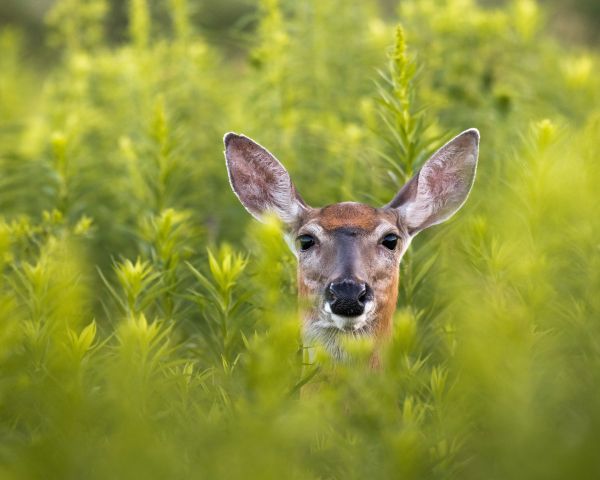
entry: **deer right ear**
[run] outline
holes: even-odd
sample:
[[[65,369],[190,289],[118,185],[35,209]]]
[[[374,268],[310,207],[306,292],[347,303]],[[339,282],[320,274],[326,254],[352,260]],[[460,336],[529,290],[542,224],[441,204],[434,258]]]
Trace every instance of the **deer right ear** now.
[[[230,132],[225,135],[224,139],[226,163],[231,187],[244,207],[256,218],[261,221],[267,212],[274,212],[285,224],[290,224],[297,220],[302,211],[308,208],[305,203],[296,191],[288,173],[279,161],[266,149],[247,137]]]
[[[448,219],[458,211],[467,199],[475,177],[478,156],[479,132],[475,129],[470,129],[457,136],[442,147],[427,161],[416,175],[401,189],[387,207],[397,209],[408,229],[409,233],[413,235],[428,227],[442,222]]]

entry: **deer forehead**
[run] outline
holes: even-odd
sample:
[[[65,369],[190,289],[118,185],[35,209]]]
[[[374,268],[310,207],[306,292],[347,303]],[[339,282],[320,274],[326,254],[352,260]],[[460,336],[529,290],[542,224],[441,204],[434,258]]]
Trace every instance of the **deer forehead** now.
[[[395,211],[372,207],[368,205],[354,202],[343,202],[312,210],[303,223],[302,227],[308,227],[313,226],[318,230],[322,230],[328,233],[341,230],[356,231],[364,233],[371,233],[375,231],[384,230],[397,226],[398,220]]]

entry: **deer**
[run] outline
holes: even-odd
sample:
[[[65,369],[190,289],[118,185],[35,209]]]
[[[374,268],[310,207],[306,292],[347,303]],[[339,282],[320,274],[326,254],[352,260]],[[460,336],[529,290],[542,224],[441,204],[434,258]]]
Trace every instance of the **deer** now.
[[[297,290],[301,308],[303,342],[307,346],[319,344],[335,359],[342,360],[347,357],[344,348],[344,339],[348,337],[368,337],[378,344],[391,336],[393,316],[397,302],[401,260],[415,236],[426,228],[442,223],[454,215],[465,203],[473,185],[477,166],[480,135],[477,129],[472,128],[459,134],[437,150],[387,204],[379,207],[348,201],[313,209],[302,199],[284,166],[265,148],[246,136],[231,132],[224,135],[225,159],[231,188],[245,209],[259,221],[265,221],[268,215],[275,215],[282,223],[285,238],[297,259]]]

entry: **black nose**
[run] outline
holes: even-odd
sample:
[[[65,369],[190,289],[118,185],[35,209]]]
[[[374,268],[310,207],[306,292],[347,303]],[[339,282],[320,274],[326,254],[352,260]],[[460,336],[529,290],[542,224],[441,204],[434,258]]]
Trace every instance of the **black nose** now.
[[[327,288],[326,299],[329,303],[333,314],[351,317],[361,315],[364,311],[366,301],[370,299],[371,294],[370,289],[367,284],[355,280],[347,277],[346,279],[336,280],[330,283]]]

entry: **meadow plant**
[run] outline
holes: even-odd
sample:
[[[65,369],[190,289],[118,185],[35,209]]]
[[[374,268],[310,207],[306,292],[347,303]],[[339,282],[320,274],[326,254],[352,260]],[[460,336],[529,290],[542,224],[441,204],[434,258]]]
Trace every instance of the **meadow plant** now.
[[[399,478],[522,479],[597,478],[600,423],[600,253],[599,248],[600,58],[596,50],[569,46],[545,32],[545,9],[531,0],[516,0],[501,7],[482,7],[473,0],[402,0],[393,21],[381,17],[376,2],[263,0],[250,29],[236,35],[246,41],[238,49],[204,37],[192,20],[193,1],[128,1],[129,37],[120,43],[108,43],[103,31],[109,1],[58,0],[47,15],[48,39],[57,60],[39,68],[26,61],[18,30],[0,30],[0,436],[1,478]],[[481,129],[480,169],[468,204],[450,223],[421,233],[404,260],[392,337],[382,348],[381,369],[368,366],[374,344],[366,340],[347,341],[350,360],[336,363],[322,350],[308,356],[296,308],[295,260],[275,219],[253,224],[230,190],[222,153],[222,134],[233,129],[273,148],[311,205],[353,200],[382,205],[444,140],[471,126]]]

